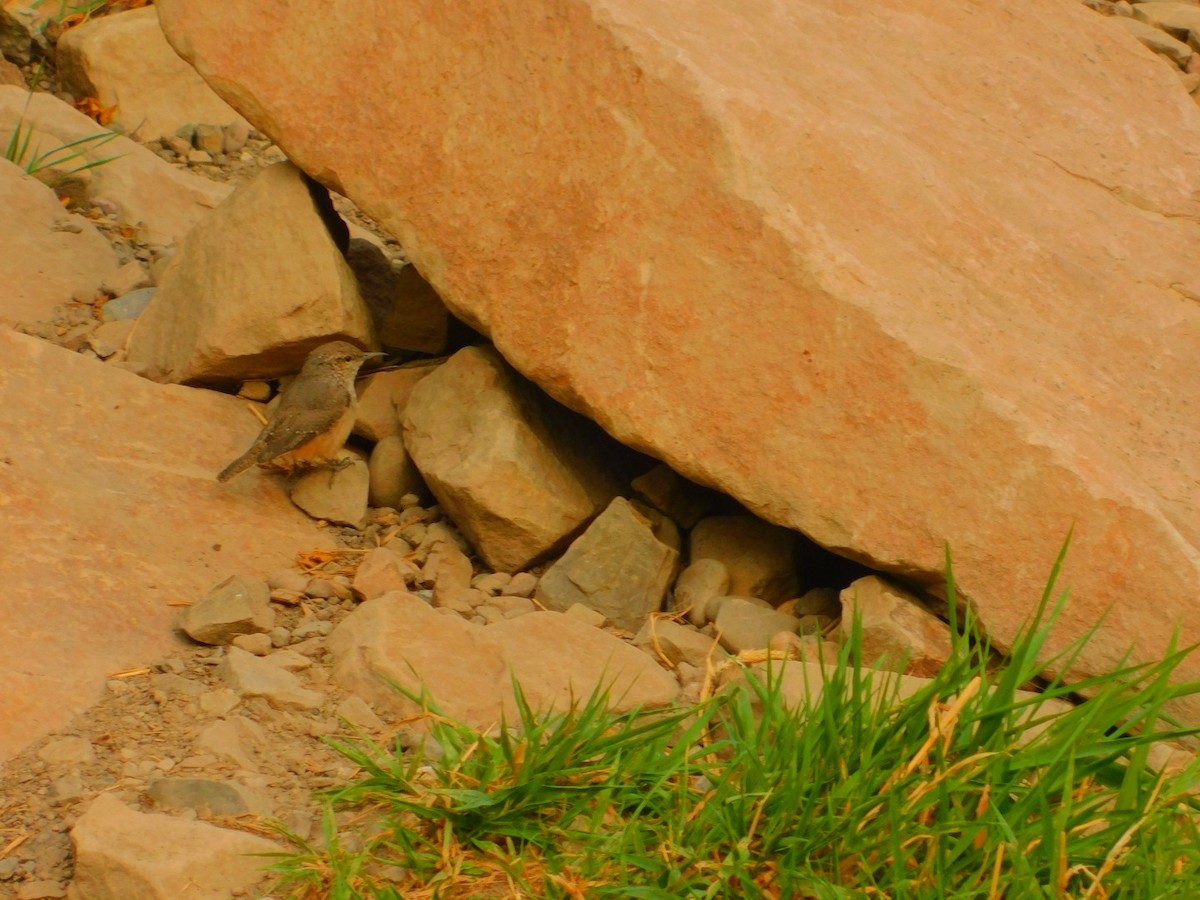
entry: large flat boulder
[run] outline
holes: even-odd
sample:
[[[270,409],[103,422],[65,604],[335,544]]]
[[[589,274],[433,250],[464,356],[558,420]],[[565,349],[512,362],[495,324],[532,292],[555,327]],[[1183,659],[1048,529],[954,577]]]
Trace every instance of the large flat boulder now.
[[[260,426],[237,399],[208,391],[153,384],[132,374],[29,337],[0,328],[0,534],[4,535],[0,562],[5,614],[0,632],[0,760],[67,723],[98,697],[109,672],[154,662],[175,647],[173,627],[179,601],[193,601],[231,573],[262,574],[293,563],[296,553],[333,542],[291,505],[276,483],[257,474],[224,486],[213,475],[254,437]]]
[[[628,444],[656,455],[685,477],[728,491],[765,519],[802,531],[827,548],[936,589],[950,542],[960,583],[1001,645],[1024,623],[1069,529],[1074,543],[1064,574],[1072,599],[1048,650],[1108,619],[1079,661],[1081,671],[1109,668],[1132,643],[1136,661],[1159,658],[1177,624],[1184,644],[1200,640],[1200,273],[1195,264],[1200,238],[1200,114],[1172,72],[1130,36],[1078,3],[1041,4],[1036,15],[967,0],[914,5],[751,1],[717,15],[699,0],[600,0],[444,8],[396,19],[338,7],[316,17],[291,16],[283,0],[162,0],[157,7],[168,39],[229,102],[278,142],[299,165],[344,192],[391,230],[451,309],[490,336],[515,368]]]

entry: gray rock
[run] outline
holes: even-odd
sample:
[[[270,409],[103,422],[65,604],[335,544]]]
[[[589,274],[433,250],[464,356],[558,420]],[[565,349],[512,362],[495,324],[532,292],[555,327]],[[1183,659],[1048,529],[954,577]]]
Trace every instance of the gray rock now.
[[[123,321],[136,319],[144,310],[153,298],[157,289],[153,287],[145,287],[128,292],[105,303],[101,309],[101,319],[105,322]]]
[[[250,814],[266,817],[273,814],[272,804],[266,797],[237,782],[202,778],[165,778],[152,781],[146,791],[157,807],[171,810],[192,809],[204,816],[238,816]]]
[[[209,644],[225,644],[236,635],[270,631],[274,627],[275,614],[269,603],[269,589],[264,582],[252,580],[235,575],[218,584],[204,597],[183,612],[180,618],[180,628],[196,641]]]
[[[617,497],[608,507],[543,575],[537,588],[536,599],[549,609],[564,611],[577,602],[594,609],[619,627],[636,632],[650,613],[660,609],[675,571],[678,553],[654,537],[650,523],[635,510],[627,500]]]

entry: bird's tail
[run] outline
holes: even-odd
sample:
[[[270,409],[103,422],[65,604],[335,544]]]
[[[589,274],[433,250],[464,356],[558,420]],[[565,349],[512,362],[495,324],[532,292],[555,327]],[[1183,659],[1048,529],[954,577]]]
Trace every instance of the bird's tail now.
[[[233,461],[216,476],[219,482],[226,482],[252,466],[255,462],[257,447],[253,447],[244,454]]]

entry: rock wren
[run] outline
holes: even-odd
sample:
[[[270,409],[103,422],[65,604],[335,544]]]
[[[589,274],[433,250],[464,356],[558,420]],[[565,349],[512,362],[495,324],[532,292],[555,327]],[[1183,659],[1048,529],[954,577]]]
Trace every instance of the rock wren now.
[[[380,353],[366,353],[343,340],[323,344],[311,351],[295,380],[283,391],[276,409],[251,447],[219,473],[216,480],[225,482],[255,464],[268,464],[289,470],[336,464],[338,454],[349,435],[355,420],[356,395],[353,382],[366,357],[384,355]]]

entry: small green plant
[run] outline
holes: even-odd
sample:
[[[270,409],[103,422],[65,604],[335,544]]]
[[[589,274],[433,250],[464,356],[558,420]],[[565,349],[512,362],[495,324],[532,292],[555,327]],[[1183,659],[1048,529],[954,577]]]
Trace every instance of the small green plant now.
[[[516,689],[518,721],[486,736],[430,712],[431,734],[441,752],[433,759],[364,741],[333,745],[362,770],[361,780],[328,794],[322,844],[303,843],[275,864],[280,889],[300,898],[546,897],[723,898],[1150,898],[1195,896],[1200,884],[1200,845],[1193,792],[1200,783],[1199,767],[1156,773],[1147,759],[1154,742],[1198,734],[1173,723],[1163,704],[1200,691],[1198,683],[1173,684],[1170,677],[1188,651],[1071,685],[1054,676],[1039,695],[1020,688],[1045,668],[1039,657],[1065,595],[1052,603],[1061,554],[1035,617],[999,668],[986,641],[957,637],[951,661],[917,693],[902,697],[899,678],[862,667],[856,634],[813,690],[788,693],[786,665],[773,667],[693,708],[613,714],[603,691],[561,715],[539,716]],[[1054,671],[1067,671],[1083,640],[1052,660]],[[950,609],[956,617],[953,574],[947,558]],[[1078,690],[1090,697],[1078,705],[1064,702]]]
[[[120,156],[112,156],[89,160],[87,156],[118,136],[115,132],[105,130],[61,144],[45,152],[41,152],[39,147],[33,144],[34,124],[26,121],[29,103],[33,95],[31,90],[22,114],[18,119],[4,146],[4,158],[20,167],[28,174],[35,174],[43,170],[68,168],[57,173],[59,179],[112,162]]]

